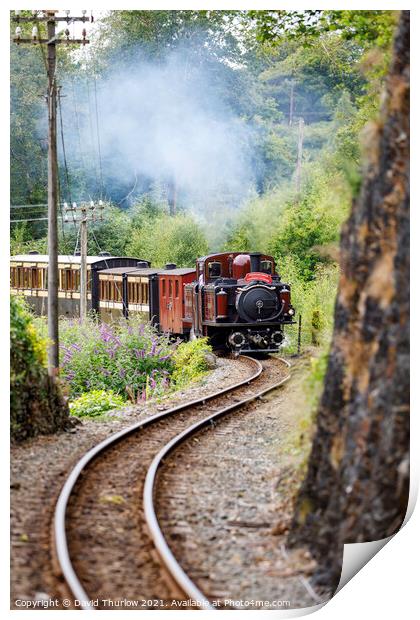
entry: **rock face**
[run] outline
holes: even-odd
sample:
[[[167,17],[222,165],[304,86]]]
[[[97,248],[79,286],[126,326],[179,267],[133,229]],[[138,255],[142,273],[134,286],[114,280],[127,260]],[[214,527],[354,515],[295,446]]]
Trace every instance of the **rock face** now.
[[[343,230],[341,245],[341,277],[336,305],[334,334],[307,475],[299,494],[289,544],[308,544],[319,565],[315,582],[334,588],[338,583],[341,571],[343,544],[376,540],[391,535],[400,527],[405,516],[409,487],[409,11],[402,11],[380,121],[375,127],[360,195]]]

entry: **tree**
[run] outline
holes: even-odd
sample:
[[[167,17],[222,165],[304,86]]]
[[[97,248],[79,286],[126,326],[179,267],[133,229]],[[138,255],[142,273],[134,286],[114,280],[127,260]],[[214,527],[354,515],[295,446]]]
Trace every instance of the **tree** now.
[[[151,261],[154,266],[162,266],[168,262],[174,262],[180,267],[187,267],[194,266],[197,257],[204,255],[209,251],[205,234],[193,217],[182,213],[171,217],[165,213],[153,218],[149,218],[145,220],[142,227],[134,230],[127,251],[127,255],[146,258]]]
[[[370,154],[360,195],[344,228],[341,244],[341,276],[335,311],[335,326],[323,393],[318,412],[314,439],[306,476],[298,497],[290,543],[296,545],[307,544],[318,561],[317,583],[335,588],[340,578],[343,544],[381,539],[396,532],[404,520],[409,490],[409,160],[409,11],[402,11],[381,116],[370,139]]]

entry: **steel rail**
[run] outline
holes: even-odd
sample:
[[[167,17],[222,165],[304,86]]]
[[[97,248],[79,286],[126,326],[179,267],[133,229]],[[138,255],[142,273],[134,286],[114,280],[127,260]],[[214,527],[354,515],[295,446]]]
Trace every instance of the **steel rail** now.
[[[145,481],[143,496],[143,506],[145,518],[151,536],[162,561],[170,574],[185,594],[200,605],[205,610],[217,610],[193,582],[182,568],[172,552],[163,534],[158,521],[154,504],[154,495],[157,472],[163,461],[173,450],[197,432],[208,426],[213,426],[215,420],[263,396],[269,392],[281,386],[291,378],[290,372],[288,375],[275,384],[262,390],[256,394],[223,408],[189,427],[166,444],[155,457],[148,470]],[[289,369],[292,365],[286,360],[280,358]]]
[[[89,604],[91,599],[79,579],[71,561],[66,534],[66,515],[69,499],[84,469],[101,453],[121,440],[154,423],[191,407],[206,403],[247,384],[249,384],[260,376],[263,369],[262,364],[257,360],[244,355],[239,358],[250,360],[256,368],[255,372],[247,378],[221,390],[210,394],[204,397],[183,403],[167,410],[149,417],[115,433],[92,448],[80,459],[71,471],[61,491],[56,505],[54,517],[54,540],[56,557],[61,573],[75,600],[80,602],[81,610],[94,610]]]

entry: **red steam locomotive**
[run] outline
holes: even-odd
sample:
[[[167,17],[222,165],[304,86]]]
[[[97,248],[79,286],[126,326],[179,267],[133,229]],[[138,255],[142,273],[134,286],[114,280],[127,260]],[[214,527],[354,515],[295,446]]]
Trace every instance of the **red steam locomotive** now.
[[[233,253],[227,252],[199,258],[196,264],[196,270],[179,270],[170,264],[159,276],[159,326],[162,331],[183,335],[207,336],[215,348],[229,349],[236,353],[277,352],[284,339],[283,325],[292,324],[295,312],[290,300],[290,285],[283,283],[276,271],[273,257],[256,252],[250,253]]]

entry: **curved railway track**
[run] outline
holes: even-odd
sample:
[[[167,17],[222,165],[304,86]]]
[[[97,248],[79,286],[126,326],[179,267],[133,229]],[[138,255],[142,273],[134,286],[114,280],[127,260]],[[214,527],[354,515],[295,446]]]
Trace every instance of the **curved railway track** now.
[[[143,600],[148,608],[165,608],[172,599],[188,599],[198,601],[202,609],[215,609],[183,570],[172,553],[160,529],[154,505],[154,494],[157,472],[166,456],[194,433],[214,424],[217,419],[234,411],[281,385],[289,379],[289,363],[279,358],[272,358],[263,364],[257,360],[241,355],[239,362],[252,367],[252,374],[236,384],[202,398],[179,405],[143,420],[109,437],[87,452],[74,467],[62,489],[55,510],[53,539],[57,569],[78,609],[92,609],[92,601],[99,601],[94,608],[105,609],[115,608],[114,600]]]

